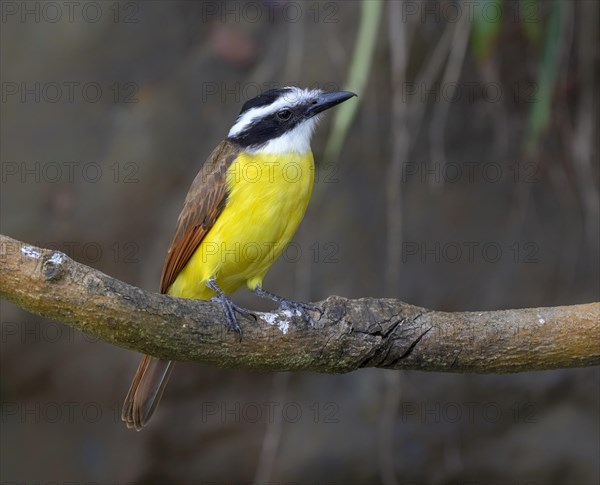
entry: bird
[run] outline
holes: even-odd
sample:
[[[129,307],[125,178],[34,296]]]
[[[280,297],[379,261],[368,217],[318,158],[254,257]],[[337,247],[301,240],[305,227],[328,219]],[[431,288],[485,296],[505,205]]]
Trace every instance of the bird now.
[[[264,289],[262,283],[269,269],[291,240],[304,216],[314,185],[314,162],[310,142],[316,126],[323,112],[357,95],[347,91],[327,91],[290,86],[270,89],[245,102],[226,138],[219,143],[202,166],[187,193],[163,267],[160,283],[160,292],[174,297],[218,301],[222,306],[227,327],[242,335],[235,313],[256,318],[252,312],[234,303],[228,296],[244,285],[260,297],[269,299],[299,315],[314,326],[310,311],[320,311],[318,307],[284,298]],[[128,427],[140,431],[155,413],[175,363],[145,354],[140,363],[124,402],[121,418]]]

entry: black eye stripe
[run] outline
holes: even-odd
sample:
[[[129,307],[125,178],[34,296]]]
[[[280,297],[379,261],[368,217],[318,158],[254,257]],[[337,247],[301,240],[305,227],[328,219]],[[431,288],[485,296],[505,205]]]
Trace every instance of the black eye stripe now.
[[[291,130],[304,120],[302,113],[306,106],[300,106],[293,108],[285,108],[274,113],[265,116],[255,120],[241,132],[229,139],[247,148],[259,146],[270,140],[278,137]],[[278,115],[283,110],[291,111],[288,120],[281,120]]]

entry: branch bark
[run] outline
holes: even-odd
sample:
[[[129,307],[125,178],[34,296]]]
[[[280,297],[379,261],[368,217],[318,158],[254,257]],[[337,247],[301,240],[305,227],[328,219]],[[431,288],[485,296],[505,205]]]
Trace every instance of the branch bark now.
[[[30,312],[59,321],[113,344],[166,359],[195,362],[224,367],[279,371],[305,370],[332,373],[348,372],[363,367],[453,372],[501,373],[596,365],[600,364],[600,303],[555,307],[473,312],[440,312],[414,306],[392,299],[363,298],[355,300],[333,296],[316,304],[324,310],[314,329],[307,328],[304,321],[281,310],[258,314],[258,321],[239,317],[244,338],[226,330],[220,304],[212,302],[180,299],[141,290],[74,261],[59,251],[38,248],[0,235],[0,296]]]

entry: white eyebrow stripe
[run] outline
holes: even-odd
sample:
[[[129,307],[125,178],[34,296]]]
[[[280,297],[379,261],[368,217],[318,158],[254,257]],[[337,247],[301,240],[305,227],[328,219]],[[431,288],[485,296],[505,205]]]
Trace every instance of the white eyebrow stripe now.
[[[229,132],[228,137],[234,137],[242,132],[256,120],[267,116],[273,114],[281,109],[285,107],[293,107],[303,103],[317,96],[321,91],[317,89],[316,90],[302,89],[294,87],[289,87],[290,91],[286,93],[278,99],[269,105],[250,109],[239,117]]]
[[[229,132],[228,137],[233,137],[245,130],[249,126],[257,119],[265,117],[276,112],[285,107],[290,105],[289,101],[284,98],[281,98],[266,106],[252,108],[239,117]]]

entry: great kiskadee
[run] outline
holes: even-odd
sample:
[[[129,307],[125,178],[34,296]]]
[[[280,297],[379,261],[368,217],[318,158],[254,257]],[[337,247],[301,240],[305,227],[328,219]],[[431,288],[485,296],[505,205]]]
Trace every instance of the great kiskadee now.
[[[227,138],[218,145],[204,164],[189,189],[162,272],[160,292],[176,297],[206,300],[214,298],[221,302],[229,327],[240,332],[235,313],[253,315],[248,311],[234,304],[228,296],[244,284],[259,296],[277,301],[279,305],[298,312],[312,324],[313,320],[308,311],[319,309],[314,306],[285,299],[263,289],[262,282],[269,268],[293,237],[308,205],[314,182],[314,164],[310,141],[320,113],[356,95],[350,92],[328,92],[287,87],[269,90],[245,103]],[[122,417],[129,428],[142,429],[153,415],[175,363],[146,355],[139,365],[124,403]]]

